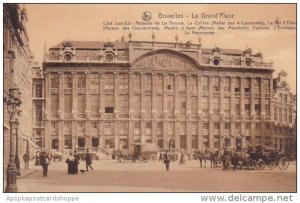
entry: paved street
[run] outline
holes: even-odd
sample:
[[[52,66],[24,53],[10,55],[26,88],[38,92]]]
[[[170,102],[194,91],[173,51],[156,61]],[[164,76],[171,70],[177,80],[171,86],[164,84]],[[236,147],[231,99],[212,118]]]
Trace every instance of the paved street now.
[[[116,161],[108,160],[94,161],[93,165],[94,170],[83,174],[73,175],[67,175],[67,166],[64,160],[60,162],[51,162],[49,169],[48,178],[42,178],[42,167],[31,166],[31,169],[37,168],[37,171],[31,175],[18,179],[18,186],[19,192],[190,192],[285,192],[296,192],[296,167],[295,163],[291,164],[286,171],[281,171],[277,168],[272,170],[266,169],[262,171],[222,171],[221,168],[199,168],[199,161],[188,161],[184,166],[180,165],[176,162],[171,162],[171,171],[166,172],[163,163],[158,161],[147,163],[143,163],[139,162],[135,163],[116,163]],[[84,168],[83,163],[80,168]]]

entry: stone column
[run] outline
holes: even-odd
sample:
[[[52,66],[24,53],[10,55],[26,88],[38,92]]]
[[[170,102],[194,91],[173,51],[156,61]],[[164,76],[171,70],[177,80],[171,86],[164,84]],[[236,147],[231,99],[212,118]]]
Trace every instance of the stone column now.
[[[100,71],[99,74],[99,89],[100,101],[99,99],[100,103],[100,108],[99,108],[100,110],[99,111],[101,120],[103,117],[103,113],[105,112],[104,99],[105,95],[104,94],[104,81],[103,76],[104,76]]]
[[[201,92],[202,88],[201,90],[202,87],[202,83],[200,75],[198,75],[198,120],[199,118],[202,113],[202,90]],[[202,144],[201,145],[202,147]]]
[[[72,118],[75,119],[76,119],[77,115],[77,76],[76,72],[72,72]]]
[[[186,122],[186,130],[187,146],[187,151],[188,153],[192,153],[192,140],[191,127],[191,123],[187,121]]]
[[[140,124],[141,130],[141,143],[145,143],[146,141],[146,131],[145,133],[146,129],[146,121],[144,120],[142,120]]]
[[[85,71],[86,77],[86,89],[85,87],[86,93],[86,103],[85,116],[88,120],[90,118],[90,114],[91,112],[90,108],[91,104],[91,100],[90,97],[91,99],[90,88],[90,73],[86,72]]]
[[[176,117],[177,119],[177,117],[180,113],[180,107],[179,92],[179,85],[180,75],[176,74],[174,74],[174,78],[175,82],[174,80],[175,89],[174,87],[175,91],[175,105],[174,105],[175,107],[174,114]]]
[[[253,77],[252,76],[250,80],[251,82],[251,91],[250,100],[251,106],[250,104],[251,112],[251,117],[255,116],[255,103],[254,90],[255,92],[254,87],[254,82],[255,78]]]
[[[244,83],[245,78],[243,76],[239,79],[241,79],[241,87],[240,102],[240,107],[241,117],[242,119],[245,115],[244,100],[245,96]]]
[[[198,124],[198,130],[197,128],[198,136],[198,144],[199,150],[202,150],[203,148],[203,133],[202,126],[203,126],[202,122],[198,121],[197,126]]]
[[[192,80],[191,75],[187,74],[186,77],[186,113],[188,116],[187,118],[191,118],[189,116],[190,116],[192,112],[191,109],[191,93],[190,82],[191,78]]]
[[[115,89],[114,87],[115,91],[115,107],[114,111],[116,116],[115,118],[118,118],[119,110],[119,82],[118,78],[119,74],[118,72],[114,72],[114,79]]]
[[[145,110],[145,102],[144,98],[145,92],[145,85],[144,80],[145,82],[144,78],[147,76],[142,72],[141,71],[140,76],[141,91],[140,94],[141,114],[141,118],[144,119],[144,115],[146,111]]]
[[[231,97],[230,101],[231,100],[230,102],[231,116],[234,116],[235,114],[235,82],[236,78],[232,76],[231,79]]]
[[[166,76],[167,76],[164,72],[163,77],[163,119],[164,117],[163,122],[163,136],[162,134],[164,141],[164,148],[168,147],[167,145],[166,147],[167,134],[168,136],[167,129],[167,122],[165,118],[165,115],[166,117],[168,111],[167,100],[167,80]]]
[[[48,151],[52,150],[51,149],[51,121],[50,123],[51,117],[51,91],[50,82],[51,74],[49,73],[45,73],[45,111],[45,130],[44,134],[43,145],[42,146]]]
[[[178,150],[180,147],[180,134],[181,130],[180,128],[180,124],[179,120],[176,120],[175,123],[175,127],[174,131],[175,135],[175,146]]]
[[[58,91],[59,95],[59,105],[58,114],[60,119],[63,119],[64,117],[63,113],[64,111],[64,74],[61,72],[59,72],[59,87]]]
[[[265,99],[264,92],[264,88],[263,90],[264,86],[263,77],[261,77],[260,80],[260,94],[261,100],[260,98],[261,108],[260,106],[261,110],[261,119],[265,120],[266,113],[265,110],[265,104],[264,97]]]

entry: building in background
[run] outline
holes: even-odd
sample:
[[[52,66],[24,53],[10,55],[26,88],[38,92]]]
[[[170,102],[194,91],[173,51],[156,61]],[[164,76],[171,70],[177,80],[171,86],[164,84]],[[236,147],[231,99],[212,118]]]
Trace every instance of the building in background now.
[[[10,90],[16,89],[19,94],[20,92],[22,104],[18,110],[20,112],[19,116],[15,117],[12,131],[13,133],[13,140],[16,139],[16,133],[18,133],[18,153],[21,161],[24,153],[28,151],[32,156],[35,150],[32,133],[32,123],[31,119],[32,113],[32,88],[31,65],[33,60],[33,56],[29,47],[29,38],[26,29],[27,16],[25,6],[18,4],[3,4],[3,23],[4,45],[3,43],[4,51],[4,66],[3,70],[4,88],[4,104],[3,108],[4,118],[3,124],[4,128],[3,138],[4,142],[4,168],[7,164],[10,150],[9,144],[10,140],[10,130],[9,120],[10,120],[7,103],[10,96]],[[14,147],[13,152],[17,149]]]
[[[44,79],[43,72],[41,66],[37,63],[33,63],[32,68],[32,97],[33,105],[32,109],[33,115],[32,113],[33,139],[35,144],[38,148],[42,148],[43,146],[44,134],[44,106],[45,102],[44,93]]]
[[[296,155],[296,113],[296,96],[291,93],[290,90],[289,85],[287,81],[287,74],[284,70],[278,73],[278,77],[273,80],[274,88],[274,92],[272,106],[274,114],[274,118],[272,136],[269,137],[273,139],[274,146],[278,149],[283,149],[289,154]]]
[[[274,88],[272,74],[274,70],[271,63],[264,62],[262,53],[252,53],[251,49],[242,50],[213,48],[203,48],[200,39],[198,44],[186,43],[177,43],[179,37],[175,37],[175,43],[157,42],[153,33],[153,41],[132,41],[130,33],[128,42],[123,40],[115,42],[83,41],[65,41],[49,49],[43,64],[45,79],[45,135],[44,146],[51,151],[60,151],[65,153],[75,149],[83,150],[88,148],[95,152],[100,151],[110,151],[117,148],[130,149],[134,143],[153,143],[164,149],[172,148],[185,150],[191,152],[196,149],[210,148],[233,147],[240,145],[244,148],[250,144],[255,145],[260,142],[268,146],[278,146],[278,136],[272,136],[272,129],[274,122],[273,93],[277,94],[278,89]],[[287,116],[295,117],[294,113],[288,110]]]

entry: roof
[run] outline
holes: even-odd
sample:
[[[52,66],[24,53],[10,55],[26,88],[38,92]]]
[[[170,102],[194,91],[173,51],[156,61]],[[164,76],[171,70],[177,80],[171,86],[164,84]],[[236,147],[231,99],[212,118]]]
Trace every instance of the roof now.
[[[109,43],[106,41],[63,41],[58,44],[50,48],[51,49],[57,49],[64,48],[64,44],[67,42],[71,43],[73,48],[80,49],[105,49],[105,44]],[[114,45],[113,48],[120,49],[127,49],[128,47],[128,43],[126,42],[110,42]]]
[[[114,45],[113,48],[120,49],[127,49],[129,44],[128,42],[117,41],[113,42],[101,41],[63,41],[58,44],[50,48],[51,49],[59,49],[64,48],[64,45],[69,44],[73,45],[71,46],[77,49],[105,49],[105,45],[109,44],[109,43]],[[218,48],[221,53],[231,55],[242,55],[244,54],[242,50],[234,49],[226,49]],[[212,53],[212,52],[214,48],[202,48],[202,52],[204,53],[208,53],[208,54]]]

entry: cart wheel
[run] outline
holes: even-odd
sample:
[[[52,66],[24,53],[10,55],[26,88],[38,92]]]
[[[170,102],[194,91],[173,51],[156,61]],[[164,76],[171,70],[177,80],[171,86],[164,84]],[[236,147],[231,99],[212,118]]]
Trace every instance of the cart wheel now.
[[[280,170],[286,170],[288,168],[289,164],[289,163],[288,159],[284,157],[285,158],[281,158],[278,163],[278,166]]]
[[[265,163],[263,160],[260,160],[256,162],[256,168],[257,170],[261,170],[265,169],[266,164]]]
[[[254,160],[250,159],[249,158],[247,166],[249,170],[254,170],[256,166],[256,164]]]

